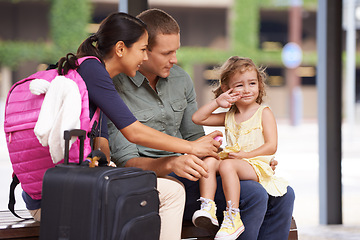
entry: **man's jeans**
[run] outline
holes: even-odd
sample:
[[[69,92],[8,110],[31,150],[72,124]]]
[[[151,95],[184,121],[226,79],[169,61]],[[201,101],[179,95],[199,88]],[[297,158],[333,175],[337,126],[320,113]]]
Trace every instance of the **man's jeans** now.
[[[288,238],[295,196],[293,189],[289,186],[285,195],[281,197],[273,197],[267,194],[266,190],[257,182],[249,180],[247,181],[241,181],[240,206],[241,218],[245,226],[245,230],[237,240],[258,240],[287,240]],[[173,173],[169,175],[176,177],[184,184],[186,191],[186,199],[184,216],[184,220],[191,220],[193,213],[200,208],[200,202],[196,200],[200,199],[199,182],[195,182],[179,177]],[[217,215],[220,225],[223,218],[223,212],[226,207],[226,202],[222,188],[221,177],[217,176],[217,189],[215,197],[215,201],[217,206]]]

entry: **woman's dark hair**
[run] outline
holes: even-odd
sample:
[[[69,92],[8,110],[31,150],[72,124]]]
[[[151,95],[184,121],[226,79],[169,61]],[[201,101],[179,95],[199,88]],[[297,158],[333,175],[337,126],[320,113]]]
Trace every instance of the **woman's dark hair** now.
[[[58,63],[58,71],[59,75],[66,75],[69,69],[75,69],[78,67],[77,60],[78,58],[88,56],[94,56],[98,58],[102,61],[107,56],[118,41],[123,41],[126,47],[131,47],[146,31],[146,25],[139,19],[128,14],[120,12],[116,12],[111,14],[101,22],[100,26],[97,32],[85,39],[79,47],[76,55],[69,53],[64,57],[61,58]]]

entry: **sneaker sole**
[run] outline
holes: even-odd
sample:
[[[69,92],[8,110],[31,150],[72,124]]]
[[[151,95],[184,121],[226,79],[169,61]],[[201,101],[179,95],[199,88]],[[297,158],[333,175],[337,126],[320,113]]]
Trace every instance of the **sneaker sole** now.
[[[245,229],[244,225],[242,225],[239,229],[232,234],[227,236],[219,237],[217,237],[215,236],[214,240],[232,240],[236,239],[243,233]]]
[[[213,222],[211,218],[209,216],[199,215],[198,215],[196,211],[195,213],[192,220],[193,223],[196,227],[206,229],[210,231],[214,236],[219,229],[218,223],[217,222]]]

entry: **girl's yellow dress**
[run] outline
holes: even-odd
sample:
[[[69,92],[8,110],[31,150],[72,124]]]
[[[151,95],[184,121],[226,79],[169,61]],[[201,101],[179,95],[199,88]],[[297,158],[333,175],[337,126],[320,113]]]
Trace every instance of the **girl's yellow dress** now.
[[[235,117],[236,107],[232,107],[226,114],[225,121],[225,132],[227,144],[223,151],[219,153],[220,159],[226,159],[229,152],[240,152],[241,151],[248,152],[257,148],[264,144],[264,140],[262,124],[262,110],[268,106],[260,106],[259,108],[251,118],[239,124],[235,121]],[[274,155],[267,155],[263,156],[259,156],[251,158],[242,158],[251,164],[257,175],[260,183],[271,196],[283,196],[287,191],[288,181],[274,175],[274,173],[269,164],[272,159],[274,159]]]

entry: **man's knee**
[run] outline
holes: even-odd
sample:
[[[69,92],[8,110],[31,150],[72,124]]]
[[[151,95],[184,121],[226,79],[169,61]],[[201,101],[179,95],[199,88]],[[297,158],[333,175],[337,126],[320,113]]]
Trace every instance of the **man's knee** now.
[[[293,204],[295,200],[295,193],[292,187],[290,186],[288,186],[287,189],[287,193],[285,195],[286,200],[288,204]]]
[[[291,218],[292,215],[295,196],[294,190],[289,186],[288,186],[286,194],[280,197],[270,197],[269,200],[269,211],[272,213],[276,213],[280,216],[282,216],[286,218]]]
[[[160,206],[161,206],[167,203],[170,204],[174,204],[175,202],[183,207],[184,207],[185,203],[185,189],[182,183],[176,179],[174,178],[166,177],[168,178],[158,178],[158,185],[157,187],[159,192]]]
[[[242,209],[246,211],[254,212],[255,211],[260,215],[264,216],[267,210],[269,196],[265,189],[264,189],[260,183],[253,181],[250,180],[246,181],[241,181],[240,205],[240,209]]]
[[[41,218],[41,208],[33,210],[28,210],[31,215],[34,219],[36,221],[40,222]]]

